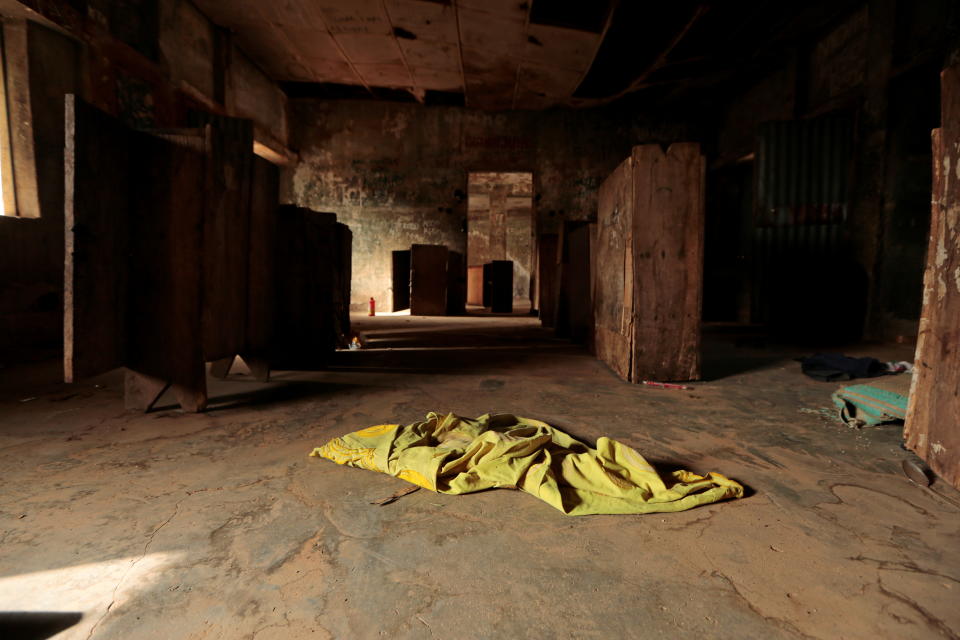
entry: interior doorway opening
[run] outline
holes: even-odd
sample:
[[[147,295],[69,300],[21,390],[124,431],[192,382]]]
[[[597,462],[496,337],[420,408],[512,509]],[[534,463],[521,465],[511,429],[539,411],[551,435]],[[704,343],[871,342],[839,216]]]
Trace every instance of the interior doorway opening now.
[[[467,303],[472,306],[490,306],[489,284],[485,301],[483,267],[498,261],[512,262],[512,283],[510,296],[514,312],[528,312],[531,302],[535,226],[533,206],[533,174],[529,172],[470,172],[468,176],[467,253],[468,274]]]

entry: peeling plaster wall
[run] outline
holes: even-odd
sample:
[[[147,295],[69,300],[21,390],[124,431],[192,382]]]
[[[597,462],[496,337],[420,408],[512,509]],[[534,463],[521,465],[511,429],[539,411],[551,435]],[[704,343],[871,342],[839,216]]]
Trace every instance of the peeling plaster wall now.
[[[531,173],[470,173],[468,181],[468,237],[467,260],[468,266],[479,266],[494,260],[509,260],[513,262],[513,284],[515,301],[529,300],[533,261],[534,231],[532,204],[533,188]]]
[[[445,244],[453,251],[466,252],[467,174],[472,171],[528,171],[534,174],[534,202],[539,232],[556,231],[562,219],[591,219],[595,214],[597,187],[637,144],[690,139],[688,127],[645,119],[616,109],[488,112],[455,107],[424,107],[419,105],[373,101],[333,101],[300,99],[290,101],[291,143],[300,152],[300,162],[285,174],[283,199],[293,204],[334,213],[354,231],[352,307],[362,308],[372,296],[387,305],[391,299],[391,250],[407,249],[413,242]]]

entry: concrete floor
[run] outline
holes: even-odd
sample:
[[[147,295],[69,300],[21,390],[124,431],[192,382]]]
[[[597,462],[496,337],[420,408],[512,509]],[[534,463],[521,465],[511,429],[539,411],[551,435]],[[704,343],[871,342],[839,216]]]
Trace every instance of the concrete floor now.
[[[401,317],[356,318],[368,349],[339,353],[330,372],[280,372],[269,385],[254,384],[241,374],[212,384],[213,407],[198,416],[167,407],[146,415],[123,411],[119,373],[71,386],[56,383],[55,364],[0,369],[0,610],[82,614],[59,638],[685,638],[957,638],[960,634],[960,494],[938,482],[930,490],[913,485],[900,471],[899,427],[852,430],[835,422],[825,409],[834,386],[803,378],[791,350],[738,346],[726,338],[707,341],[704,381],[688,392],[649,389],[622,383],[584,350],[553,339],[528,317],[431,319]],[[543,419],[588,440],[607,434],[634,446],[658,464],[729,474],[749,487],[748,497],[676,514],[569,518],[526,494],[503,490],[458,497],[419,491],[384,507],[369,504],[405,485],[394,478],[306,457],[310,449],[336,435],[375,423],[416,421],[432,409],[471,416],[495,410]],[[864,350],[883,359],[912,359],[907,345]]]

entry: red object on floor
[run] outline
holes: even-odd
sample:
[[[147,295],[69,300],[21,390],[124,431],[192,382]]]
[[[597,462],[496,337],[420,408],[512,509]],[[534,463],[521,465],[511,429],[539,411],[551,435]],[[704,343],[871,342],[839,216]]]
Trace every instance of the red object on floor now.
[[[375,299],[371,296],[369,303],[369,316],[375,316]]]

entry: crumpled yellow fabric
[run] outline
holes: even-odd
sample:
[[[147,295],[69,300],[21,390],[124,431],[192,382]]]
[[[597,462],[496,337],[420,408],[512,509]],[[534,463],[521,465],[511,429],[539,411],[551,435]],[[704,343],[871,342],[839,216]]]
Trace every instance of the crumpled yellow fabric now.
[[[679,511],[729,498],[743,497],[743,486],[715,472],[702,476],[681,469],[661,475],[634,449],[605,437],[598,438],[596,450],[543,422],[508,414],[484,415],[474,419],[430,412],[424,421],[404,426],[393,424],[377,425],[336,438],[311,452],[311,456],[323,457],[337,463],[386,473],[439,493],[462,494],[494,488],[520,489],[535,496],[568,515],[627,514]]]

